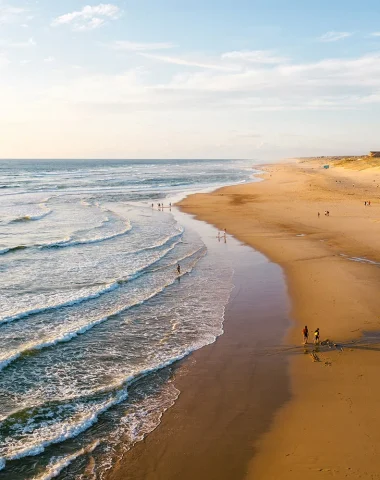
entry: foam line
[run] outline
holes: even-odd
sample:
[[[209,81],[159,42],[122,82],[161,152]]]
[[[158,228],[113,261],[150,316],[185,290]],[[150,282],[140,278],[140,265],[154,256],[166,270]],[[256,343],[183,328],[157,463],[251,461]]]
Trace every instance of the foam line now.
[[[23,345],[16,351],[12,351],[5,357],[0,358],[0,371],[4,369],[13,362],[21,357],[25,353],[35,350],[40,350],[51,347],[57,344],[67,342],[78,336],[83,334],[112,317],[128,310],[138,305],[141,305],[165,290],[169,286],[176,282],[177,277],[170,282],[159,288],[143,299],[115,310],[103,317],[94,320],[88,324],[82,325],[78,328],[64,333],[56,338],[46,340],[41,342],[29,343]],[[194,265],[189,269],[183,271],[182,276],[191,271],[194,267]],[[183,258],[184,259],[190,257],[202,249],[198,249],[198,250]]]
[[[81,297],[64,302],[33,309],[28,310],[6,317],[0,318],[0,325],[8,323],[36,314],[53,310],[65,307],[76,305],[88,300],[96,298],[117,288],[118,288],[119,284],[118,282],[114,282],[106,287],[92,294]]]
[[[200,344],[185,349],[182,353],[172,357],[155,366],[147,368],[137,373],[126,378],[120,385],[122,388],[116,392],[115,396],[102,404],[96,411],[90,412],[75,424],[69,425],[62,425],[62,431],[56,433],[49,438],[44,439],[37,443],[23,447],[15,453],[7,454],[0,458],[0,466],[4,466],[7,461],[15,460],[29,456],[35,456],[41,454],[49,445],[57,444],[69,439],[74,438],[85,431],[97,422],[100,415],[116,405],[120,404],[128,398],[128,387],[140,379],[169,366],[178,361],[184,358],[194,351],[206,344]],[[208,344],[213,343],[217,338],[213,336],[205,343]]]
[[[50,480],[56,477],[66,468],[74,461],[81,456],[88,454],[93,452],[100,443],[101,441],[97,440],[87,447],[83,448],[76,452],[70,455],[59,457],[54,457],[48,466],[47,465],[46,471],[39,475],[32,478],[32,480]]]
[[[127,224],[126,228],[123,231],[101,237],[84,240],[79,239],[77,240],[71,239],[67,241],[54,242],[49,244],[38,245],[38,248],[42,249],[49,248],[59,248],[70,247],[78,245],[92,244],[97,243],[116,238],[120,236],[124,235],[132,229],[131,224]]]
[[[148,268],[160,261],[163,258],[179,243],[175,242],[157,259],[151,263],[137,270],[131,274],[125,279],[120,279],[107,286],[106,288],[102,289],[95,293],[64,302],[28,310],[6,317],[0,318],[0,325],[12,322],[33,315],[53,310],[76,305],[86,301],[94,299],[117,288],[121,285],[137,278]],[[175,236],[170,238],[175,239]]]

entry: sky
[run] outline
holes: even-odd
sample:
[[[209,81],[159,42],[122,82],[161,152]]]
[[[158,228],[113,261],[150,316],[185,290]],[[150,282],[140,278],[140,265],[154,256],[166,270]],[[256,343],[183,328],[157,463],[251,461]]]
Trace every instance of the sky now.
[[[0,158],[228,158],[270,160],[296,156],[361,154],[380,148],[380,2],[376,0],[112,0],[101,3],[89,0],[0,0]]]

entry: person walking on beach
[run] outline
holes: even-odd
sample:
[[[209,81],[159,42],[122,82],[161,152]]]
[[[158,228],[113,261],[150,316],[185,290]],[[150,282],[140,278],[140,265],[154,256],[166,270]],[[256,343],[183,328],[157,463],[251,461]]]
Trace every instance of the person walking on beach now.
[[[179,264],[177,264],[177,271],[180,276],[181,270],[181,268]]]
[[[314,333],[314,344],[317,345],[319,344],[320,335],[319,328],[317,328]]]
[[[308,333],[308,328],[306,325],[302,331],[303,335],[303,343],[306,345],[308,341],[309,331]]]
[[[320,218],[320,212],[318,212],[318,218]]]
[[[371,201],[368,201],[368,206],[372,205],[371,204]]]
[[[364,206],[368,205],[367,204],[366,200],[364,203]]]

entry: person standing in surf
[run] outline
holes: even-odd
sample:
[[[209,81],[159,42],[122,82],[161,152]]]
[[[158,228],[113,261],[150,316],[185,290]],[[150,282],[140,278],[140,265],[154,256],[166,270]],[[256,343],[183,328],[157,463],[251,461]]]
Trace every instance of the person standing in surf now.
[[[181,268],[179,264],[177,264],[177,271],[180,276],[181,270]]]

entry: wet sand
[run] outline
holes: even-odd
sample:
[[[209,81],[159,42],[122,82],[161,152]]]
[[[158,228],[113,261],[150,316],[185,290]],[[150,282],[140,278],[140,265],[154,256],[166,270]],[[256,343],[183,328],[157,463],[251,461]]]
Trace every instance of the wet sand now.
[[[281,269],[254,250],[229,237],[226,244],[217,242],[215,229],[197,221],[201,234],[208,237],[209,248],[221,248],[230,258],[235,271],[233,281],[235,286],[225,313],[224,334],[213,344],[197,351],[176,366],[173,383],[181,392],[179,399],[164,415],[158,428],[126,454],[121,462],[114,468],[109,477],[113,480],[129,479],[138,480],[170,480],[179,479],[220,480],[243,479],[255,450],[255,443],[268,428],[277,409],[289,399],[288,358],[283,352],[281,346],[284,334],[289,325],[287,293]]]

